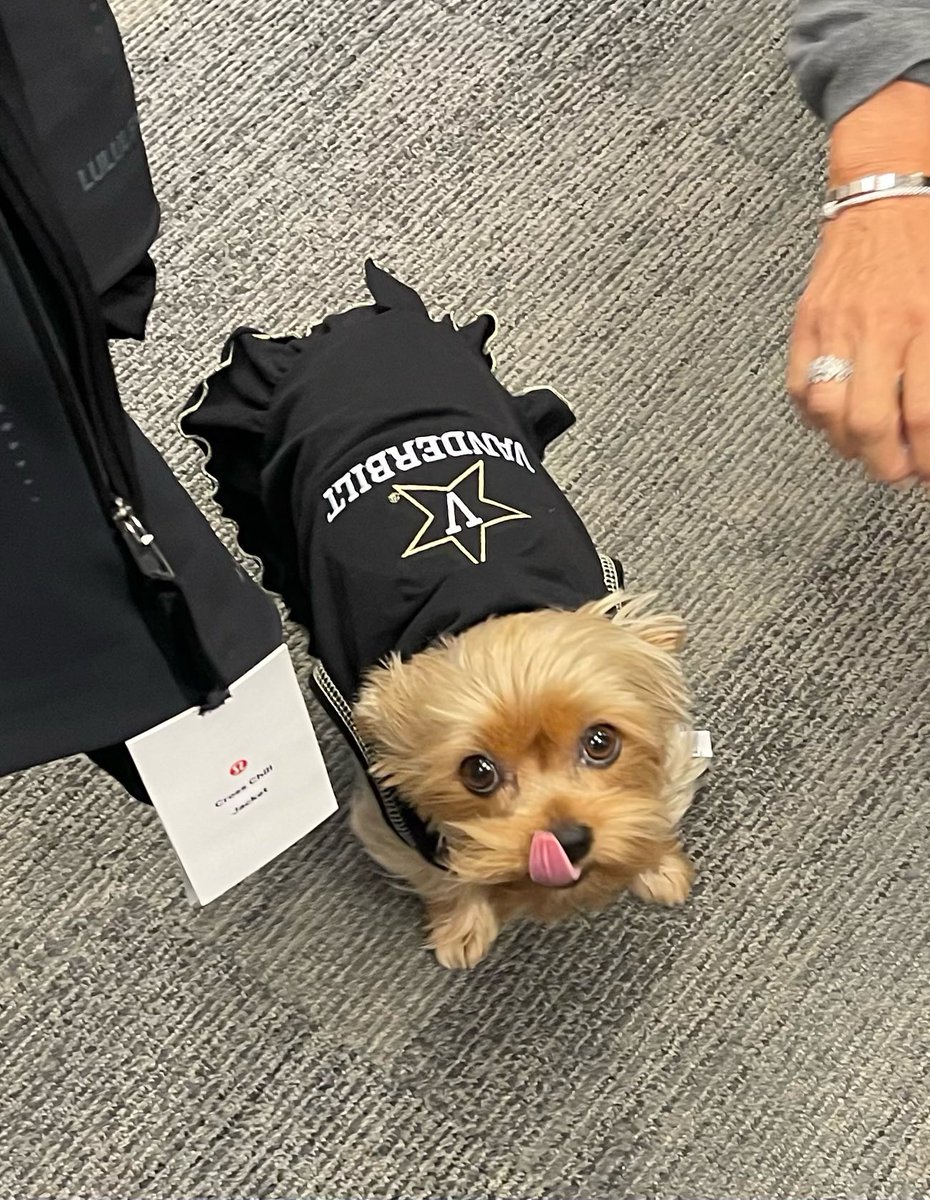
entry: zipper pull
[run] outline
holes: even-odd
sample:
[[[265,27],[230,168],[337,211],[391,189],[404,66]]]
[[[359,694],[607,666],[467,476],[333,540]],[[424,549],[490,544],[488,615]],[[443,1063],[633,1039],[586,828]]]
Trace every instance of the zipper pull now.
[[[131,505],[120,497],[115,497],[112,518],[117,528],[127,545],[139,569],[147,578],[163,581],[172,581],[176,578],[174,571],[156,543],[154,535],[147,529],[135,513]]]

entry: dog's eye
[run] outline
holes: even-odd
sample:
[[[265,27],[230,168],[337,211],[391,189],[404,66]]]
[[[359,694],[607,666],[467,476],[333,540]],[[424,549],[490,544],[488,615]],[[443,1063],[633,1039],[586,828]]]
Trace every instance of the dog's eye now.
[[[495,763],[484,755],[475,755],[467,758],[461,763],[459,770],[461,781],[468,790],[477,795],[487,795],[492,793],[500,786],[501,778],[499,770]]]
[[[582,736],[581,741],[581,751],[583,759],[588,765],[599,767],[608,766],[615,762],[620,753],[621,747],[621,739],[619,734],[611,725],[600,724],[588,728]]]

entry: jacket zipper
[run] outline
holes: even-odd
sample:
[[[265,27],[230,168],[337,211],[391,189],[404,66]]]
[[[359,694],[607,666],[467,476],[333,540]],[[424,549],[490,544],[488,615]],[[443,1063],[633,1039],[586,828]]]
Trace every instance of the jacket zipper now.
[[[15,229],[11,230],[14,254],[8,255],[20,295],[55,378],[65,411],[79,446],[87,473],[106,519],[112,524],[150,591],[154,608],[167,616],[178,643],[169,650],[150,624],[153,638],[161,648],[185,692],[196,695],[204,711],[217,706],[228,696],[228,689],[200,637],[193,615],[173,570],[145,522],[134,480],[135,470],[126,420],[118,395],[97,300],[67,231],[51,228],[30,195],[26,181],[31,173],[36,195],[43,194],[45,186],[6,102],[0,97],[4,152],[9,149],[19,170],[0,152],[0,186],[11,220],[15,220],[51,277],[48,282],[61,302],[74,337],[73,354],[69,356],[56,333],[34,281],[20,263]],[[81,397],[96,397],[97,404],[84,404]],[[182,642],[187,650],[178,654]]]
[[[106,517],[114,524],[139,568],[147,577],[167,581],[175,579],[173,570],[131,503],[122,493],[128,490],[126,483],[116,483],[106,460],[119,462],[119,449],[114,444],[104,423],[95,423],[78,399],[77,387],[64,350],[55,334],[33,282],[22,267],[19,247],[4,229],[0,235],[3,243],[12,242],[3,246],[4,256],[20,298],[56,383],[70,425],[79,443],[92,485]],[[108,445],[107,454],[101,453],[101,442],[106,437]]]

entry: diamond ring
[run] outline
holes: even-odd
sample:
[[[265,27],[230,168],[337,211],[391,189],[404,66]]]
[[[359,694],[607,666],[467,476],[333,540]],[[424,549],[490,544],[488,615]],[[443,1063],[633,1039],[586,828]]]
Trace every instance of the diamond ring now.
[[[808,369],[808,383],[815,384],[834,382],[844,382],[852,376],[854,368],[853,361],[833,355],[823,355],[812,360]]]

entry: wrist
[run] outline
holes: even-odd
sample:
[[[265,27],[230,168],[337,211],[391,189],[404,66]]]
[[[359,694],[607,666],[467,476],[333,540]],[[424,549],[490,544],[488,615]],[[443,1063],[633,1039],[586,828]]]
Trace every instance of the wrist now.
[[[829,187],[835,187],[867,175],[888,172],[902,174],[914,172],[930,174],[930,86],[898,80],[883,89],[839,121],[831,133],[829,160]]]

